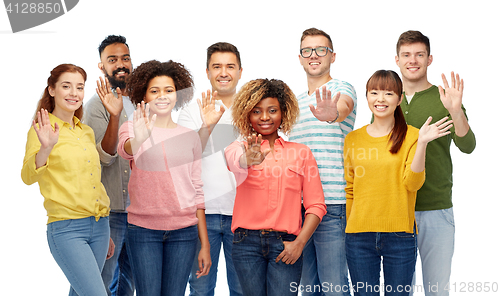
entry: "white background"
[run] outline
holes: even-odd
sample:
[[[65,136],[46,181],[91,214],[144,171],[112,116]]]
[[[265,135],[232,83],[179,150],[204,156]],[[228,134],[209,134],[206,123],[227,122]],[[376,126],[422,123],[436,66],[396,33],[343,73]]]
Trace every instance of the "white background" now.
[[[302,31],[311,27],[323,29],[331,35],[337,59],[332,68],[332,76],[351,83],[358,93],[358,113],[355,129],[369,123],[370,113],[365,100],[365,83],[372,73],[379,69],[391,69],[399,72],[394,60],[396,41],[401,33],[410,29],[419,30],[429,37],[434,61],[429,70],[429,80],[436,85],[442,84],[440,74],[456,71],[464,78],[465,88],[463,102],[477,140],[476,150],[470,155],[464,155],[453,146],[454,172],[454,205],[456,225],[456,245],[451,279],[457,290],[455,294],[490,295],[475,288],[469,291],[469,283],[485,286],[495,281],[499,285],[498,224],[499,201],[498,184],[497,124],[500,98],[498,93],[499,29],[498,5],[491,1],[333,1],[323,0],[301,1],[107,1],[81,0],[74,9],[54,20],[26,31],[12,34],[6,11],[0,11],[0,75],[2,106],[0,125],[3,131],[0,148],[3,161],[0,183],[2,189],[0,222],[2,227],[0,262],[1,274],[0,287],[2,295],[67,295],[69,284],[51,256],[46,240],[46,214],[38,185],[27,186],[22,183],[20,174],[28,129],[38,101],[46,84],[50,70],[60,63],[73,63],[83,67],[88,73],[85,98],[89,99],[95,91],[95,82],[101,73],[96,66],[99,61],[97,46],[109,34],[126,35],[135,68],[144,61],[154,59],[165,61],[171,59],[185,64],[195,77],[196,97],[210,86],[205,74],[206,48],[215,42],[226,41],[235,44],[241,52],[243,75],[240,85],[255,78],[277,78],[286,82],[297,95],[306,90],[306,77],[298,59],[299,43]],[[225,279],[221,277],[216,295],[228,295]]]

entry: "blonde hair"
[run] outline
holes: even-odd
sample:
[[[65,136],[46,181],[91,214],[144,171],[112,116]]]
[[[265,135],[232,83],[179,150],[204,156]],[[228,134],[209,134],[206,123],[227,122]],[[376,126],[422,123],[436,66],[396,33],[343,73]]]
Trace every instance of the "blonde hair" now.
[[[279,101],[282,116],[281,121],[281,130],[284,134],[288,134],[291,130],[297,119],[299,114],[299,108],[297,100],[295,96],[291,90],[283,81],[274,79],[256,79],[245,84],[235,96],[232,109],[233,124],[242,136],[249,136],[254,132],[251,127],[249,121],[249,116],[254,107],[263,99],[271,97],[275,98]]]

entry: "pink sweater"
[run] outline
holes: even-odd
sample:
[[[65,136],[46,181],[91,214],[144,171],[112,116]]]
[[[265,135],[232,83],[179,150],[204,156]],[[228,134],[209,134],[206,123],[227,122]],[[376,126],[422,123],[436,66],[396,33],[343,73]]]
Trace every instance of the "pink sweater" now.
[[[197,209],[204,209],[204,197],[202,188],[203,184],[201,178],[201,143],[197,133],[179,125],[173,129],[154,128],[151,137],[144,142],[137,153],[133,156],[126,153],[124,147],[126,140],[134,137],[132,120],[120,126],[119,135],[118,153],[125,159],[130,161],[131,173],[129,184],[130,205],[127,209],[128,213],[128,222],[141,227],[158,230],[176,230],[197,224],[198,220],[196,216]]]

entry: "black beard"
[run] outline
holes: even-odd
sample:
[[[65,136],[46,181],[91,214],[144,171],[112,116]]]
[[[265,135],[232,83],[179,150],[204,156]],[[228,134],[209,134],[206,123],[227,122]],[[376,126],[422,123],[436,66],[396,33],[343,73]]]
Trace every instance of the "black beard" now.
[[[119,72],[122,71],[123,71],[128,74],[130,74],[130,73],[129,69],[125,68],[119,68],[112,72],[112,76],[110,76],[105,70],[105,75],[108,80],[109,81],[112,88],[115,89],[118,87],[123,91],[126,87],[126,83],[125,80],[119,80],[114,78],[114,75]]]

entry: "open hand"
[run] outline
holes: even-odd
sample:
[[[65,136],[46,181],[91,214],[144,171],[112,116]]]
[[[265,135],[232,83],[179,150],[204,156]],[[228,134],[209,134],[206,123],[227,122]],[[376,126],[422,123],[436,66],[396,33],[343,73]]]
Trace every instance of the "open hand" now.
[[[244,150],[244,152],[240,159],[240,166],[243,168],[247,168],[253,165],[257,165],[262,163],[267,155],[272,149],[268,149],[261,151],[262,135],[257,135],[253,134],[247,137],[247,148],[242,143],[242,147]]]
[[[141,103],[137,104],[137,108],[134,112],[133,121],[134,139],[137,144],[141,144],[150,137],[156,120],[156,113],[149,119],[150,113],[150,106],[143,101]]]
[[[40,142],[42,148],[47,148],[52,149],[58,141],[59,133],[59,127],[57,123],[54,124],[54,129],[52,128],[49,117],[49,114],[47,110],[42,108],[37,114],[38,126],[33,119],[32,125],[37,135]]]
[[[452,114],[457,112],[461,110],[464,84],[463,79],[460,79],[459,75],[451,71],[451,87],[449,86],[445,75],[442,74],[443,83],[444,87],[438,86],[441,100],[445,108]]]
[[[117,96],[116,98],[111,90],[109,81],[106,77],[104,82],[101,76],[97,82],[97,86],[96,91],[102,102],[107,111],[113,116],[118,116],[121,112],[123,108],[122,92],[119,87],[116,88]]]
[[[339,92],[332,98],[331,90],[327,90],[326,86],[323,85],[321,95],[319,88],[315,90],[316,98],[316,107],[311,104],[309,106],[311,111],[316,118],[321,121],[331,121],[336,120],[338,113],[337,103],[338,103],[341,93]]]
[[[222,116],[226,109],[221,105],[218,112],[215,107],[215,103],[217,95],[217,91],[214,91],[212,96],[210,90],[207,90],[207,92],[202,93],[202,100],[199,99],[197,100],[200,111],[200,113],[203,123],[210,128],[214,125],[216,125]]]
[[[419,131],[419,137],[418,142],[426,144],[430,142],[435,139],[451,134],[449,130],[453,125],[452,120],[446,121],[449,117],[445,117],[435,123],[430,125],[431,120],[432,121],[431,115],[427,120],[422,126]]]

